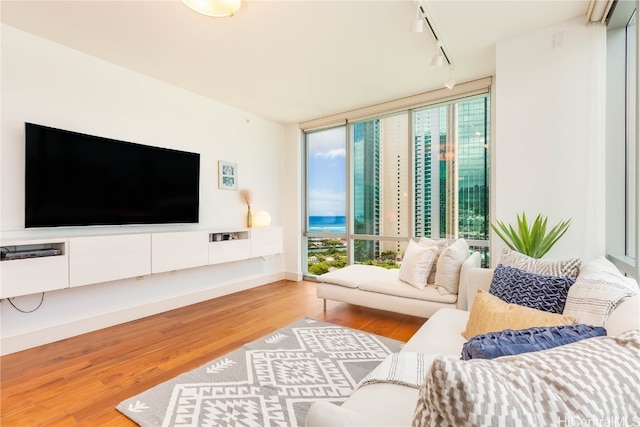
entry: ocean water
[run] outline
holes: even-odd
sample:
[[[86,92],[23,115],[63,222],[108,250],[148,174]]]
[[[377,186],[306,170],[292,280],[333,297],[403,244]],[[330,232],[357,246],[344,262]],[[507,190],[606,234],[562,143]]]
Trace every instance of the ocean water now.
[[[346,233],[346,216],[309,216],[309,232],[319,232],[342,233]]]

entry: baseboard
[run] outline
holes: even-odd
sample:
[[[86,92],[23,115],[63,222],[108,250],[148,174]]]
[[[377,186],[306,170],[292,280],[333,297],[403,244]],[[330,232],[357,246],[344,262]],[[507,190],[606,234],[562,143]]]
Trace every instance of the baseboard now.
[[[301,273],[293,272],[284,272],[284,279],[286,280],[295,281],[299,281],[303,280],[303,276]]]
[[[21,334],[0,338],[0,355],[4,355],[51,343],[86,333],[135,320],[218,297],[260,286],[276,281],[285,279],[286,274],[283,272],[250,279],[245,281],[227,284],[214,288],[170,298],[100,315]]]

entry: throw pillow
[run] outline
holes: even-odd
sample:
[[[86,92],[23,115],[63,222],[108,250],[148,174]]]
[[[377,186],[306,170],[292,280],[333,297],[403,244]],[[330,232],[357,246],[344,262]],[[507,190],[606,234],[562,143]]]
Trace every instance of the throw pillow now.
[[[476,359],[492,359],[498,357],[538,351],[576,342],[583,339],[606,335],[606,330],[601,327],[597,327],[581,324],[565,325],[550,327],[537,327],[521,330],[507,330],[480,335],[472,338],[463,345],[461,357],[463,360]]]
[[[433,247],[425,247],[418,245],[415,241],[410,240],[404,254],[403,259],[399,271],[399,279],[423,291],[427,284],[427,278],[436,255],[437,248]]]
[[[440,356],[433,361],[420,390],[412,426],[575,426],[593,422],[600,426],[617,419],[620,425],[631,425],[638,420],[640,405],[637,392],[640,381],[640,330],[635,329],[614,337],[596,337],[548,350],[489,360],[462,361],[452,356]]]
[[[575,323],[575,318],[568,316],[546,312],[527,307],[507,303],[485,291],[479,290],[472,306],[463,336],[468,339],[478,335],[510,329],[519,330],[534,327],[565,325]]]
[[[499,264],[496,268],[490,285],[489,292],[506,302],[520,305],[552,313],[562,313],[565,305],[569,288],[575,283],[576,279],[568,276],[556,276],[531,273],[523,270]]]
[[[437,262],[442,252],[448,245],[448,241],[444,239],[434,239],[422,237],[418,242],[419,245],[428,247],[433,246],[437,247],[437,251],[436,256],[427,280],[427,284],[435,284],[435,278],[436,272]]]
[[[639,293],[637,282],[629,280],[621,274],[608,271],[602,271],[598,273],[593,273],[579,276],[575,283],[569,290],[563,314],[575,317],[579,322],[597,326],[603,326],[609,316],[620,302],[627,297],[635,295]]]
[[[580,258],[575,258],[563,260],[558,260],[536,259],[504,247],[500,261],[501,264],[528,271],[533,273],[558,276],[563,276],[578,277],[582,263]]]
[[[461,267],[464,262],[469,256],[469,247],[467,241],[461,238],[457,240],[449,246],[443,250],[437,262],[435,280],[435,285],[441,295],[450,294],[457,294],[459,285]]]

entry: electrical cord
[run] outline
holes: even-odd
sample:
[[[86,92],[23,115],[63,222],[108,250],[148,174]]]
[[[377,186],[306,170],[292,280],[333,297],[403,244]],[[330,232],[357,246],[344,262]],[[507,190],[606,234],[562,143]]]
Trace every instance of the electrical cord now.
[[[33,309],[29,311],[20,309],[20,308],[15,305],[11,299],[7,299],[8,302],[19,312],[27,314],[32,313],[39,309],[42,305],[44,300],[44,292],[42,292],[41,296],[41,300],[39,304]]]

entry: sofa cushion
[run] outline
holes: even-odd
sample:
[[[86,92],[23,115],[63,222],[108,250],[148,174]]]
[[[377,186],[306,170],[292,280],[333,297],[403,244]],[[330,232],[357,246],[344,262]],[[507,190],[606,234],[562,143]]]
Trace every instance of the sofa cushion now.
[[[402,281],[398,277],[399,273],[397,269],[391,269],[374,279],[368,281],[361,284],[359,288],[361,290],[421,300],[431,301],[451,304],[456,302],[458,296],[453,294],[441,295],[433,285],[428,285],[422,290],[416,288]]]
[[[445,239],[432,239],[423,237],[419,239],[418,244],[422,246],[431,247],[433,246],[437,248],[436,256],[427,280],[427,284],[435,284],[435,279],[437,267],[437,262],[442,252],[450,243]]]
[[[462,360],[477,359],[491,359],[507,355],[512,355],[543,350],[579,341],[583,339],[606,335],[606,330],[601,327],[597,327],[581,324],[565,325],[550,327],[537,327],[521,330],[507,330],[480,335],[473,337],[463,345],[461,356]]]
[[[468,339],[478,335],[510,329],[516,330],[534,327],[553,326],[571,324],[575,324],[575,318],[558,314],[546,312],[527,307],[507,303],[485,291],[479,290],[470,312],[469,319],[465,329],[461,334]]]
[[[318,280],[322,282],[330,283],[351,288],[358,288],[361,283],[366,282],[379,276],[387,270],[383,267],[369,265],[355,264],[347,267],[329,272],[318,276]]]
[[[587,422],[603,423],[619,420],[629,426],[640,415],[640,399],[636,398],[640,379],[640,330],[631,330],[617,337],[597,337],[543,351],[493,359],[464,361],[450,356],[441,356],[433,361],[420,391],[412,426],[556,426],[583,425]]]
[[[563,313],[575,317],[579,323],[584,323],[597,326],[603,326],[609,316],[620,302],[626,298],[639,293],[637,282],[628,280],[618,272],[604,271],[580,275],[573,286],[569,290],[565,307]]]
[[[422,246],[411,239],[405,251],[399,271],[399,279],[407,283],[420,290],[424,289],[427,284],[427,279],[437,254],[437,247]]]
[[[569,288],[574,284],[576,279],[572,277],[547,275],[532,273],[519,269],[500,264],[495,269],[489,292],[506,302],[520,305],[552,313],[562,313],[564,308]]]
[[[467,242],[462,238],[457,240],[442,251],[437,261],[435,281],[435,285],[441,294],[457,294],[460,278],[460,273],[461,267],[464,262],[469,256],[469,247]]]
[[[561,260],[537,259],[507,248],[504,248],[501,256],[500,263],[501,264],[528,271],[534,273],[548,275],[561,276],[578,277],[582,263],[580,258],[576,258]]]

